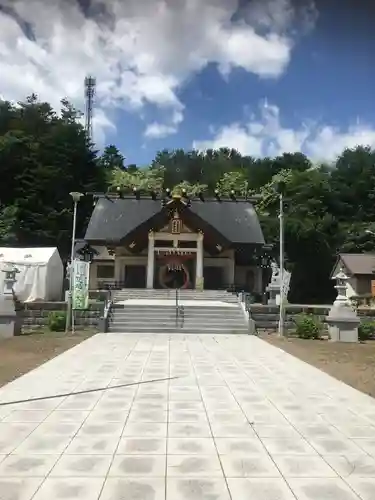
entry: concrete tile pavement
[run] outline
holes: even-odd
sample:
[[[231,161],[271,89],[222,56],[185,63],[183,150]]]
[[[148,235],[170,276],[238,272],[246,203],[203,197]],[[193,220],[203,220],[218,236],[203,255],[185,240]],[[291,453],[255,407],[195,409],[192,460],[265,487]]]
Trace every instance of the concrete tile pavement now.
[[[248,336],[142,335],[100,334],[0,389],[0,402],[78,391],[167,377],[179,377],[170,380],[0,407],[0,500],[48,500],[62,498],[66,500],[243,500],[373,500],[375,496],[375,400],[353,389],[257,338]]]

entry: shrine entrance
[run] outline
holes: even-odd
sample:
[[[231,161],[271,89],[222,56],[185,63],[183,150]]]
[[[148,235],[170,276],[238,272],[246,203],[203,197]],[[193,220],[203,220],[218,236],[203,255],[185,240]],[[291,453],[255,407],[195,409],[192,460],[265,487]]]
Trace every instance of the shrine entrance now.
[[[161,284],[168,288],[179,289],[184,287],[186,283],[186,272],[183,266],[179,266],[177,267],[168,265],[164,274],[164,278]]]
[[[185,289],[190,288],[194,288],[195,284],[196,253],[188,252],[181,253],[184,251],[177,249],[173,249],[173,251],[160,251],[156,250],[154,285],[155,288],[181,288]]]
[[[147,288],[196,288],[203,280],[203,258],[204,254],[203,243],[204,233],[199,230],[195,232],[184,226],[177,209],[171,215],[169,224],[157,232],[149,231],[148,238],[147,284]]]

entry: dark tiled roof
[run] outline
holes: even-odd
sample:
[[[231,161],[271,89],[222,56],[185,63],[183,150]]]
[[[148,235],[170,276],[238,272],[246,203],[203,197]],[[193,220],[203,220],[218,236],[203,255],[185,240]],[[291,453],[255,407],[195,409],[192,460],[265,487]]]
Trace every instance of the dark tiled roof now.
[[[120,241],[136,228],[146,222],[162,210],[161,200],[127,198],[123,199],[100,197],[94,209],[85,236],[85,241]],[[251,203],[247,201],[241,201],[224,200],[219,202],[215,199],[206,201],[192,200],[189,210],[222,234],[224,238],[233,243],[243,243],[264,244],[264,239],[257,215]]]
[[[349,272],[353,275],[370,275],[374,273],[375,269],[375,254],[367,253],[360,254],[340,253],[339,257]]]

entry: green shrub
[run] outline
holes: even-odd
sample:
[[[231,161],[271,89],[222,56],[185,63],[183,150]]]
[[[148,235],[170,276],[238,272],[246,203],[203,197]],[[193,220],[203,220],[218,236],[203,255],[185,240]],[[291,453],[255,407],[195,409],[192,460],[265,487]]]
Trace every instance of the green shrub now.
[[[308,339],[319,339],[323,331],[323,324],[321,320],[316,316],[312,314],[301,313],[296,316],[294,320],[296,327],[296,333],[299,338]]]
[[[50,331],[57,332],[61,332],[65,330],[66,324],[66,312],[64,311],[53,311],[48,314],[48,327]]]
[[[375,336],[375,321],[362,321],[358,328],[358,337],[360,341],[365,341]]]

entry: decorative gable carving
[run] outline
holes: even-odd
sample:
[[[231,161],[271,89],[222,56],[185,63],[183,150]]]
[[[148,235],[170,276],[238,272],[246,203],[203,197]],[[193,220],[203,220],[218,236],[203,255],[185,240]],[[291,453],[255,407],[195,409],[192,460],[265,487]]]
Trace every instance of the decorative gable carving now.
[[[192,233],[195,231],[193,231],[184,224],[182,222],[180,233]],[[162,228],[159,232],[166,233],[171,233],[171,224],[168,224],[168,225]]]

